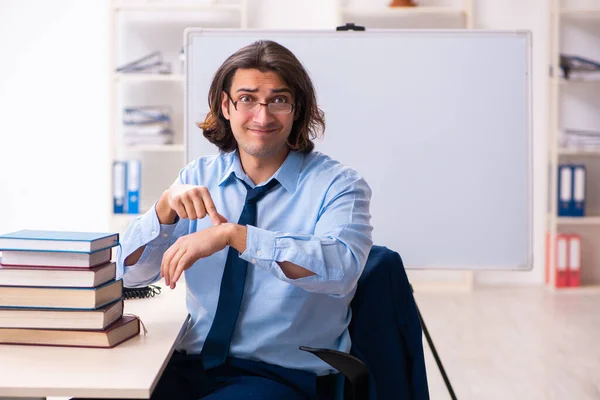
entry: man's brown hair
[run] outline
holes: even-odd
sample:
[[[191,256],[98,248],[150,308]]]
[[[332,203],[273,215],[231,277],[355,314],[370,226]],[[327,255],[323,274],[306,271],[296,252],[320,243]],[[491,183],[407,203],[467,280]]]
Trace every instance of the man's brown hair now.
[[[222,92],[230,92],[233,78],[237,69],[257,69],[263,72],[275,72],[282,78],[294,93],[296,118],[293,124],[287,143],[290,149],[305,153],[311,152],[314,148],[313,140],[325,131],[324,113],[317,105],[315,92],[313,84],[306,70],[292,52],[283,46],[273,41],[261,40],[253,43],[237,51],[228,58],[215,73],[208,95],[208,101],[210,110],[203,122],[195,124],[203,130],[204,136],[221,150],[227,152],[235,150],[237,146],[229,121],[223,116],[221,106]]]

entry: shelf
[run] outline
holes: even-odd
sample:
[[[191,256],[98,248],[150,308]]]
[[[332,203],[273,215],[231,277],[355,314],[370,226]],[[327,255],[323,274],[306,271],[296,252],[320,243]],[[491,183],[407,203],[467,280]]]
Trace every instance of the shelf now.
[[[555,293],[575,293],[590,292],[597,293],[595,292],[600,292],[600,284],[593,284],[585,285],[585,284],[580,286],[574,287],[564,287],[560,288],[548,287]]]
[[[221,4],[204,1],[190,2],[180,2],[182,3],[162,1],[164,2],[151,2],[151,4],[147,4],[141,3],[137,4],[133,3],[126,3],[120,2],[114,5],[114,11],[241,11],[242,9],[241,5],[237,4]]]
[[[566,18],[589,19],[600,19],[600,9],[574,9],[570,10],[568,9],[564,9],[560,11],[560,15]]]
[[[183,144],[168,144],[164,145],[137,145],[133,146],[133,145],[124,147],[127,151],[134,152],[182,152],[186,149]]]
[[[349,14],[354,16],[377,17],[388,17],[390,18],[404,16],[440,15],[450,15],[461,16],[465,14],[465,10],[461,8],[445,7],[418,7],[384,7],[372,8],[346,7],[342,8],[342,14]]]
[[[572,79],[556,78],[560,84],[590,84],[588,85],[596,84],[600,84],[600,79],[597,78],[593,79]]]
[[[600,225],[600,216],[589,216],[585,217],[556,217],[557,224],[562,225]]]
[[[572,149],[559,149],[558,152],[559,155],[566,155],[585,156],[600,156],[600,149],[594,150]]]
[[[148,73],[115,73],[114,77],[117,82],[184,82],[185,78],[183,74],[170,74]]]

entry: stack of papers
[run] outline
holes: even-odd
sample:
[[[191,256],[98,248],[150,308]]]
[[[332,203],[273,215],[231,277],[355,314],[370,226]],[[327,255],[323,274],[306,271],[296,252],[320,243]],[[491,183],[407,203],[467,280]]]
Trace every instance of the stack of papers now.
[[[129,107],[124,109],[123,118],[123,138],[124,144],[129,146],[142,145],[157,145],[172,144],[174,140],[174,134],[171,128],[170,106],[147,106],[145,107]]]
[[[559,145],[563,148],[568,149],[591,150],[600,150],[600,131],[584,130],[568,129],[561,132],[559,139]]]

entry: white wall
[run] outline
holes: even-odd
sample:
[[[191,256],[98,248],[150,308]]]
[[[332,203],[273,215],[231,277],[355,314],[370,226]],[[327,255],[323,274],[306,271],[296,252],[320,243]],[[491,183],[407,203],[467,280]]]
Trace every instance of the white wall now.
[[[2,54],[0,65],[0,111],[1,119],[0,150],[0,233],[21,229],[44,229],[107,230],[109,210],[107,200],[109,186],[108,149],[108,76],[107,72],[108,16],[105,1],[51,0],[1,0],[0,5],[0,47]]]

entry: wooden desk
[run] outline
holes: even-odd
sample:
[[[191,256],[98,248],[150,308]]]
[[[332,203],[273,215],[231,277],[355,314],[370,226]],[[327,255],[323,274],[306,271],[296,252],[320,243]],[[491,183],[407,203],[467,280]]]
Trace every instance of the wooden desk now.
[[[58,396],[120,398],[149,398],[164,368],[174,349],[174,344],[183,330],[187,316],[185,304],[185,285],[178,284],[174,291],[164,285],[161,280],[162,293],[154,298],[126,300],[124,312],[138,315],[149,331],[145,337],[142,332],[138,336],[127,341],[112,349],[102,349],[32,346],[0,345],[0,397],[35,397]]]

